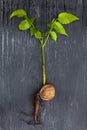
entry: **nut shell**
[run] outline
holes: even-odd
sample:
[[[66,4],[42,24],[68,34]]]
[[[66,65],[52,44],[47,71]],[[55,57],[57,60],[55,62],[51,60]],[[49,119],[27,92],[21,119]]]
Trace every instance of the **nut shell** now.
[[[47,84],[43,86],[40,90],[39,94],[41,99],[44,100],[50,100],[54,98],[55,94],[55,87],[51,84]]]

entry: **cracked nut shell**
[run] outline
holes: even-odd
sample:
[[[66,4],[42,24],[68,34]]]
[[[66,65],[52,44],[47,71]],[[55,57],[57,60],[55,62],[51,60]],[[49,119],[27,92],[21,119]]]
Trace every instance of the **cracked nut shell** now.
[[[55,89],[54,85],[50,84],[47,84],[45,85],[40,89],[39,94],[41,99],[44,100],[50,100],[54,98],[55,94]]]

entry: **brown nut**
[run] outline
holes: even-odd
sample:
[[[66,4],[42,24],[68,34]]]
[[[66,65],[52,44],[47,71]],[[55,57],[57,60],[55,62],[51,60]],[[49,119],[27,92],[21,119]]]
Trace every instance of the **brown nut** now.
[[[54,98],[55,94],[55,87],[51,84],[47,84],[43,86],[40,90],[39,94],[41,99],[44,100],[50,100]]]

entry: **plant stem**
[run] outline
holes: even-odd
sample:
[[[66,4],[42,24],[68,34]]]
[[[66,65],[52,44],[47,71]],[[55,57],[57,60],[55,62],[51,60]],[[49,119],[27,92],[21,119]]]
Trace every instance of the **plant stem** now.
[[[40,40],[42,51],[42,68],[43,80],[43,85],[47,84],[46,83],[46,70],[45,57],[45,47],[48,40],[49,36],[50,33],[49,33],[46,38],[44,43],[42,39],[42,43]],[[52,31],[52,28],[51,28],[49,32]]]
[[[49,31],[48,35],[47,36],[43,45],[43,47],[45,47],[47,42],[49,38],[50,32],[52,31],[52,27]]]
[[[44,42],[42,41],[44,40],[41,41],[40,42],[42,50],[42,68],[43,80],[43,85],[47,84],[46,83],[46,70],[45,57],[45,47],[47,42],[49,38],[50,32],[52,31],[52,27],[49,31],[49,32]],[[42,38],[44,39],[44,37]],[[54,20],[54,19],[53,18],[53,20]]]
[[[42,52],[42,68],[43,80],[43,85],[47,84],[46,83],[46,70],[45,57],[45,47],[43,46],[41,46]]]

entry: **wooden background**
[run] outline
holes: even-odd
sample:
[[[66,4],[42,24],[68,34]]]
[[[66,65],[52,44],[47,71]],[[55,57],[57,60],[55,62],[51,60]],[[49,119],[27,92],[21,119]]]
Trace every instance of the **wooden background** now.
[[[87,0],[0,0],[0,130],[59,130],[87,130]],[[33,104],[33,94],[40,88],[42,84],[42,80],[41,55],[41,48],[39,42],[34,38],[29,36],[29,32],[27,31],[23,32],[19,31],[17,27],[21,19],[15,18],[9,21],[9,16],[12,11],[20,8],[25,9],[28,13],[28,15],[36,18],[36,26],[40,28],[43,31],[47,30],[47,23],[61,11],[66,11],[72,13],[76,15],[80,18],[80,21],[72,23],[72,24],[65,26],[66,29],[69,34],[69,38],[59,35],[56,43],[49,40],[45,49],[46,53],[47,73],[47,79],[48,83],[53,83],[56,87],[56,95],[55,99],[50,102],[45,102],[42,104],[41,111],[42,111],[40,120],[42,121],[42,124],[37,126],[29,126],[24,122],[19,119],[32,120]],[[22,111],[27,113],[31,116],[28,117],[20,113]]]

